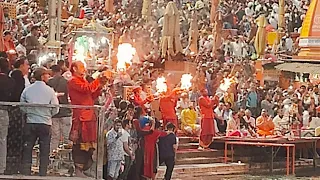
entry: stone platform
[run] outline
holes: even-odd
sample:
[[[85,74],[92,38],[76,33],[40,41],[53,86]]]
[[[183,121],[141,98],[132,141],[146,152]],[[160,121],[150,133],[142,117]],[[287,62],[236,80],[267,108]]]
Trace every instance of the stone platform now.
[[[247,164],[239,163],[230,163],[226,164],[222,163],[213,163],[209,164],[197,164],[177,165],[175,166],[174,171],[172,177],[174,179],[181,178],[198,179],[202,177],[219,175],[238,174],[244,174],[249,172],[249,167]],[[157,179],[160,179],[164,177],[164,175],[166,167],[164,166],[160,166],[160,167],[157,174]]]

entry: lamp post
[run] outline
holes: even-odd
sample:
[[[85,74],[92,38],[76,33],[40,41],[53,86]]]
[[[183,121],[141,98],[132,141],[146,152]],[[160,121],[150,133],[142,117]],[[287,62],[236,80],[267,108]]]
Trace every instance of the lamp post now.
[[[49,12],[48,11],[49,17],[48,16],[49,26],[49,33],[48,44],[54,43],[55,41],[56,27],[55,29],[56,13],[56,1],[54,0],[49,0],[48,4]]]
[[[58,0],[58,4],[56,0],[49,0],[48,4],[49,14],[49,18],[48,16],[49,22],[49,36],[48,41],[46,44],[47,48],[49,52],[53,52],[57,54],[55,61],[56,59],[56,61],[61,59],[61,54],[60,39],[61,15],[61,0]],[[57,11],[57,4],[58,6],[58,14]]]

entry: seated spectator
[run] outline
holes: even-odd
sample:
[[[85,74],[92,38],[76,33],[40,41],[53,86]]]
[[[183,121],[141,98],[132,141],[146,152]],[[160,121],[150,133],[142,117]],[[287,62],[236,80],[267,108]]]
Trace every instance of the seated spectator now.
[[[239,114],[235,112],[231,112],[233,113],[231,114],[228,123],[227,121],[227,126],[226,133],[227,131],[227,136],[236,136],[241,137],[242,135],[241,131],[240,130],[240,119],[238,115]]]
[[[275,126],[271,118],[269,117],[268,116],[267,111],[264,109],[262,109],[261,116],[257,118],[256,122],[257,132],[260,136],[264,136],[273,135],[275,127]]]
[[[186,135],[193,136],[199,136],[200,130],[200,126],[201,125],[197,124],[197,113],[194,108],[192,103],[190,103],[189,106],[189,108],[182,110],[181,115],[181,129]]]

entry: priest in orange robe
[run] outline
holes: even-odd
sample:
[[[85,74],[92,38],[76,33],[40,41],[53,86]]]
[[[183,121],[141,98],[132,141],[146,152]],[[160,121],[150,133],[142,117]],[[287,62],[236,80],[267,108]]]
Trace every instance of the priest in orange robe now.
[[[136,86],[133,90],[133,96],[131,97],[134,105],[137,106],[141,107],[143,111],[143,114],[146,114],[147,110],[147,107],[146,109],[145,104],[150,102],[153,101],[149,98],[147,98],[144,100],[142,99],[140,94],[141,94],[142,89],[139,85],[137,88]]]
[[[272,118],[268,117],[267,111],[264,109],[262,109],[261,116],[257,118],[256,122],[257,132],[260,136],[274,135],[274,130],[275,126],[273,122]]]
[[[86,177],[82,172],[90,168],[93,162],[92,157],[94,149],[95,151],[97,136],[97,126],[96,128],[97,120],[96,115],[93,109],[86,109],[80,108],[78,109],[73,109],[73,114],[72,125],[70,133],[70,140],[73,141],[72,154],[75,165],[75,169],[76,176],[81,177]],[[71,64],[72,79],[68,83],[69,95],[71,100],[71,104],[74,105],[93,106],[95,101],[101,93],[102,86],[106,83],[106,79],[102,76],[90,83],[85,79],[86,71],[85,67],[83,63],[78,61]]]
[[[215,96],[211,98],[208,95],[208,91],[205,89],[201,90],[201,96],[199,99],[199,105],[202,118],[201,121],[200,143],[200,147],[204,148],[208,148],[212,142],[212,138],[214,137],[215,133],[214,122],[214,118],[213,109],[219,102],[219,100],[217,96]]]
[[[174,123],[175,127],[178,127],[178,122],[175,109],[177,102],[178,98],[177,97],[178,89],[175,89],[170,92],[169,89],[166,95],[161,96],[159,101],[160,111],[162,115],[163,124],[164,128],[168,122]]]

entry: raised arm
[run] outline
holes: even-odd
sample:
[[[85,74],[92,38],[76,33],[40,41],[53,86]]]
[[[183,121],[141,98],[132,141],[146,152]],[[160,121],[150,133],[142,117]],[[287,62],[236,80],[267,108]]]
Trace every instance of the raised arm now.
[[[210,100],[210,102],[208,102],[203,98],[201,97],[199,100],[199,105],[202,106],[206,107],[207,108],[213,108],[214,102],[215,101]]]
[[[95,93],[100,87],[100,82],[99,78],[90,83],[87,83],[74,78],[68,82],[68,86],[69,90],[73,89],[80,92],[87,93]]]

